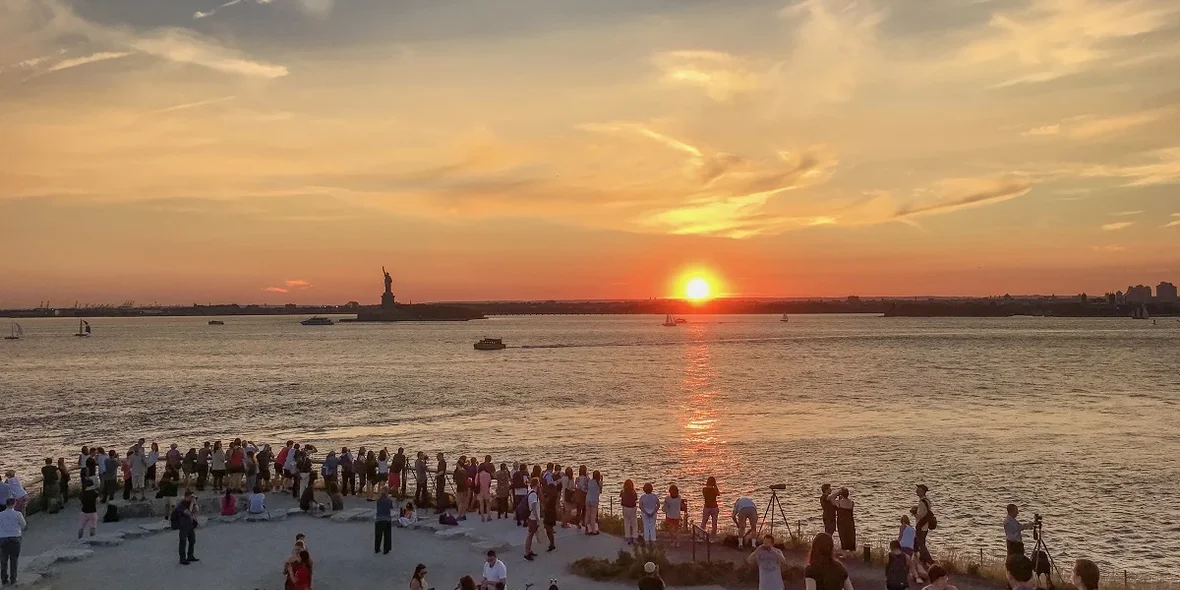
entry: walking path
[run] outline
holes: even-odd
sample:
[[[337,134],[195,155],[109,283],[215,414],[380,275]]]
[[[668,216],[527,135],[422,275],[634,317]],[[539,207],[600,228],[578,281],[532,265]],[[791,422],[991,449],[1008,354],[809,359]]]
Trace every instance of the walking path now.
[[[546,554],[544,541],[534,545],[540,556],[531,563],[522,558],[525,529],[517,526],[511,518],[483,523],[474,515],[456,527],[438,525],[433,515],[423,510],[424,520],[413,529],[393,529],[393,551],[388,555],[373,554],[373,503],[352,497],[346,498],[345,510],[318,519],[300,513],[290,494],[267,494],[267,504],[273,518],[266,522],[248,522],[243,513],[231,518],[202,513],[197,534],[196,554],[202,561],[185,567],[178,564],[176,535],[162,517],[131,519],[109,524],[100,523],[98,537],[77,542],[78,502],[72,502],[59,514],[38,514],[30,517],[22,548],[19,586],[76,590],[153,589],[164,587],[280,590],[283,585],[282,567],[297,533],[305,533],[313,557],[315,590],[406,587],[417,562],[428,565],[430,585],[441,590],[453,589],[463,574],[479,579],[485,551],[495,548],[509,569],[509,590],[524,590],[525,583],[534,584],[533,590],[547,590],[550,579],[557,579],[561,590],[630,588],[634,585],[603,583],[569,574],[568,565],[577,559],[589,556],[613,559],[626,544],[611,535],[584,536],[575,528],[557,530],[557,551]],[[880,568],[849,564],[857,589],[876,589],[884,586]],[[744,559],[747,553],[714,545],[712,559]],[[690,560],[686,547],[668,554],[675,561]],[[204,507],[216,502],[215,495],[200,494]],[[717,586],[697,586],[698,590],[718,590]],[[800,555],[787,553],[793,562],[800,562]],[[965,586],[959,581],[960,590],[982,586]]]

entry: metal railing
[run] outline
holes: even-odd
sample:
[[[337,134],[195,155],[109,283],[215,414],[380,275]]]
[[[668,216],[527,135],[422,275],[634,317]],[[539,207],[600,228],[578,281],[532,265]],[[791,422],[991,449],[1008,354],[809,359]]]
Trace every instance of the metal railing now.
[[[693,562],[697,562],[697,546],[698,538],[703,538],[705,557],[705,562],[711,562],[711,550],[712,542],[709,534],[705,529],[695,524],[690,524],[690,531],[692,551],[692,558]]]

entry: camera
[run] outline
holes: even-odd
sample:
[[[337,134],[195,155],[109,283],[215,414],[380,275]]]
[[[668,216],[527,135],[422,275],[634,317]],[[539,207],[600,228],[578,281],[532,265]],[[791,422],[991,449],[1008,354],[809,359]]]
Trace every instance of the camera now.
[[[786,484],[781,483],[779,484],[774,484],[769,486],[769,489],[774,490],[785,490],[786,488]]]
[[[1043,522],[1042,516],[1039,514],[1034,514],[1034,520],[1033,522],[1035,526],[1041,526]]]

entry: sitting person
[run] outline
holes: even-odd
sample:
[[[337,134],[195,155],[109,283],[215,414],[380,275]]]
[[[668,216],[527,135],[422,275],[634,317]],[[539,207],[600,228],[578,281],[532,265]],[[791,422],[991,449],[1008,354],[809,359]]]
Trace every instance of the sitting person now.
[[[265,495],[260,487],[256,485],[251,496],[249,498],[248,513],[256,515],[268,513],[265,506]]]
[[[340,487],[334,479],[326,479],[326,487],[331,503],[331,507],[332,511],[339,511],[344,509],[343,496],[340,491]]]
[[[221,502],[221,516],[234,516],[237,512],[237,499],[233,495],[232,490],[227,487],[227,488]]]
[[[176,478],[171,471],[166,471],[162,479],[160,480],[156,498],[175,497],[179,497],[179,485]]]
[[[400,527],[405,528],[410,526],[416,523],[417,519],[416,511],[412,503],[407,502],[403,507],[398,518],[398,523]]]

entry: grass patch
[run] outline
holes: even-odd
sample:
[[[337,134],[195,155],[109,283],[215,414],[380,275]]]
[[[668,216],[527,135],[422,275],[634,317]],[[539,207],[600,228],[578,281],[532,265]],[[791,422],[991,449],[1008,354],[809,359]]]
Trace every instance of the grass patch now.
[[[614,560],[589,557],[577,560],[569,567],[572,573],[598,581],[609,582],[633,582],[645,575],[643,565],[650,561],[660,566],[659,574],[667,585],[677,586],[721,585],[726,586],[756,584],[758,580],[758,566],[743,563],[737,564],[728,561],[675,563],[669,561],[663,549],[658,546],[636,546],[635,552],[620,551]],[[790,566],[783,569],[783,579],[785,583],[800,583],[803,578],[803,567]]]

